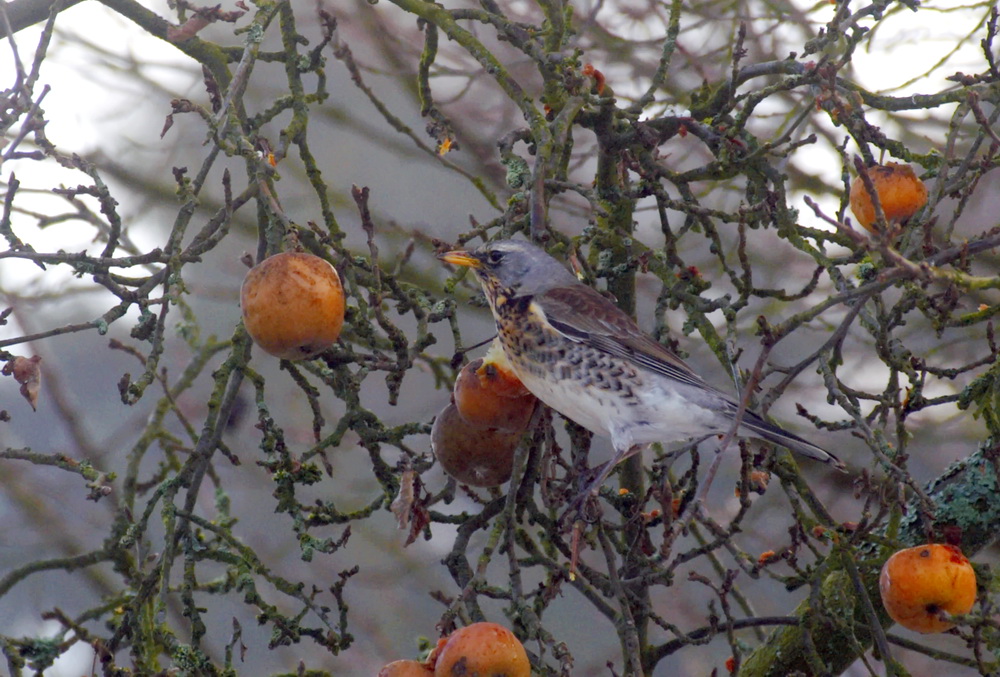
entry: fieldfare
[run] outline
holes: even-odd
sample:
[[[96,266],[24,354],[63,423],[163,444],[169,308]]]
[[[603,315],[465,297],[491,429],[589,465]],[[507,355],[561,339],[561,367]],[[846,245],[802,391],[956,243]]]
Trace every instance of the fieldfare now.
[[[525,241],[499,240],[473,250],[442,253],[439,258],[451,264],[470,267],[478,277],[495,318],[499,339],[514,371],[526,388],[552,409],[598,435],[610,437],[615,451],[612,460],[603,466],[588,488],[595,495],[615,465],[653,442],[697,441],[729,432],[740,409],[735,399],[710,385],[668,349],[643,332],[632,318],[595,290],[580,281],[566,267],[539,248]],[[743,411],[737,435],[763,439],[844,470],[844,464],[831,453],[749,411]]]

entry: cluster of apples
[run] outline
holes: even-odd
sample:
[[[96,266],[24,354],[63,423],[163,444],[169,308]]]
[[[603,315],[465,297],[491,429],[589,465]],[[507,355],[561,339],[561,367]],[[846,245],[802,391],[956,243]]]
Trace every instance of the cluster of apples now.
[[[536,407],[536,399],[514,375],[499,344],[495,341],[485,357],[466,364],[458,376],[450,404],[437,416],[431,435],[432,449],[445,471],[460,482],[479,487],[499,486],[510,479],[515,451]],[[311,254],[292,251],[277,254],[263,260],[247,273],[241,289],[241,309],[245,328],[255,344],[271,355],[288,360],[311,359],[331,347],[339,337],[345,317],[345,295],[338,273],[328,261]]]
[[[530,677],[530,664],[524,647],[511,631],[497,623],[479,622],[456,630],[447,637],[440,639],[426,661],[404,660],[395,661],[387,665],[378,673],[378,677]]]
[[[883,605],[891,618],[905,628],[922,633],[935,633],[947,631],[955,625],[950,616],[968,614],[976,600],[977,587],[975,571],[958,546],[946,544],[927,544],[898,551],[886,561],[880,573],[879,586]],[[923,182],[909,165],[891,162],[882,165],[875,165],[866,169],[890,232],[884,234],[890,237],[928,201],[928,191]],[[859,175],[852,182],[849,197],[851,210],[860,225],[874,234],[880,234],[873,197]]]
[[[466,364],[458,375],[450,402],[437,416],[431,434],[432,450],[446,472],[460,482],[479,487],[499,486],[511,478],[514,454],[538,404],[537,400],[514,375],[497,340],[485,356]],[[345,303],[344,291],[337,270],[323,258],[300,252],[284,252],[265,259],[248,272],[241,289],[241,307],[245,329],[256,344],[266,352],[284,360],[312,359],[336,343],[344,323]],[[887,560],[880,574],[880,591],[884,607],[894,621],[909,629],[924,633],[943,632],[955,626],[949,616],[969,613],[977,596],[975,572],[957,546],[929,544],[899,551]],[[417,677],[486,674],[496,677],[528,677],[530,668],[522,645],[507,628],[491,623],[477,623],[460,629],[440,641],[427,662],[397,661],[384,667],[378,677]],[[910,166],[892,162],[866,169],[888,225],[893,229],[910,219],[927,201],[927,189]],[[860,176],[852,182],[849,198],[851,209],[860,224],[873,233],[878,232],[873,198]]]
[[[515,450],[532,417],[537,401],[513,374],[498,343],[483,357],[464,366],[455,384],[452,401],[436,419],[432,434],[432,448],[445,470],[461,482],[477,486],[496,486],[510,479]],[[281,252],[262,261],[248,272],[241,288],[241,309],[245,328],[255,344],[268,353],[281,359],[298,360],[313,358],[332,346],[340,336],[345,314],[345,296],[339,276],[332,264],[319,257],[301,252]],[[493,677],[530,677],[530,664],[523,646],[510,630],[494,623],[481,622],[461,628],[441,639],[426,661],[401,660],[388,664],[379,673],[379,677],[470,677],[478,674]]]
[[[462,483],[479,487],[499,486],[511,478],[514,455],[523,434],[531,421],[537,401],[514,374],[498,342],[494,341],[485,357],[470,362],[463,367],[457,378],[450,403],[439,413],[432,428],[431,439],[432,450],[445,472]]]

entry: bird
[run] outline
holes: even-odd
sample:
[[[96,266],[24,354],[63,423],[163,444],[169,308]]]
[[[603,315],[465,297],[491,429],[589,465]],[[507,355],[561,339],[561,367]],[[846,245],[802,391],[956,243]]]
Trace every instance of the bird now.
[[[714,435],[726,435],[740,415],[736,435],[763,439],[844,471],[847,467],[834,454],[744,408],[733,397],[712,386],[670,350],[642,331],[633,318],[596,290],[579,280],[570,270],[539,247],[520,239],[493,240],[478,248],[443,252],[437,257],[446,263],[470,268],[479,280],[495,320],[498,338],[513,371],[525,387],[547,406],[597,435],[610,438],[614,452],[585,490],[585,495],[596,495],[615,465],[654,442],[702,441]]]

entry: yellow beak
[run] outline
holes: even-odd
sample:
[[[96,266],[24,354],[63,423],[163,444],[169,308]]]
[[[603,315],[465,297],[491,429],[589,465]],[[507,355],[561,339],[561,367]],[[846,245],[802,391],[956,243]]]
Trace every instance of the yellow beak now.
[[[439,259],[447,263],[455,265],[470,267],[475,269],[481,267],[482,263],[479,259],[462,250],[454,250],[437,255]]]

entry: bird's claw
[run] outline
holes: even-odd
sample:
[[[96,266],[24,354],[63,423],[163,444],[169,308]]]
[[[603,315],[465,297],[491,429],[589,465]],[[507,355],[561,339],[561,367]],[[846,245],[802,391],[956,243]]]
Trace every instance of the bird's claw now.
[[[563,513],[559,519],[559,523],[565,530],[569,530],[575,523],[580,522],[588,524],[592,524],[598,521],[602,515],[602,511],[597,500],[597,494],[588,490],[580,493],[571,502],[569,506]]]

